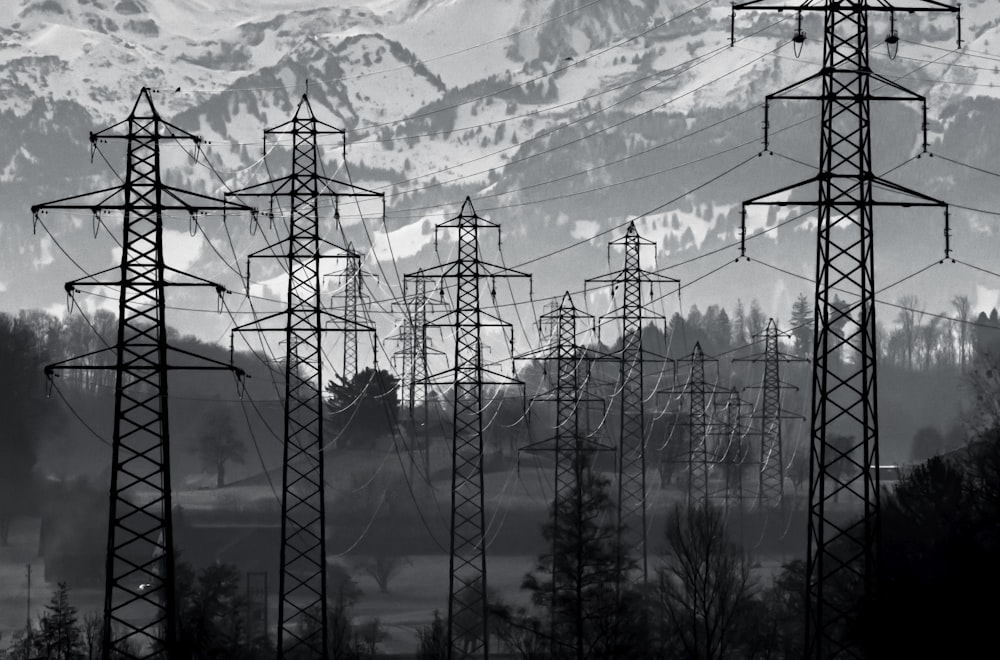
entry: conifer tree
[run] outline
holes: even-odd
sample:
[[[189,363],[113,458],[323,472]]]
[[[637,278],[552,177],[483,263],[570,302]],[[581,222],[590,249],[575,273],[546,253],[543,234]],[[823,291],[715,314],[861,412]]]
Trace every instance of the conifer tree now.
[[[48,660],[78,660],[82,651],[82,641],[77,619],[77,608],[70,604],[66,582],[59,582],[56,590],[53,594],[40,621],[40,632],[35,638],[36,653]]]
[[[615,507],[609,492],[610,481],[578,460],[576,471],[580,485],[578,496],[566,498],[559,503],[559,509],[550,508],[550,518],[543,528],[543,534],[551,550],[539,558],[535,571],[526,575],[521,588],[531,590],[533,604],[547,611],[552,618],[555,647],[554,657],[576,659],[617,657],[621,642],[623,601],[617,587],[619,583],[618,532]],[[634,558],[627,557],[625,573],[635,567]]]

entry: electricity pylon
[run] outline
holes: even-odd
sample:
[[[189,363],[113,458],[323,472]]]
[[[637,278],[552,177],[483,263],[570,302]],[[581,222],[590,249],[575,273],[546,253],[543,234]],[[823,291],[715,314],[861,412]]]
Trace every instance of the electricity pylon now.
[[[744,501],[743,477],[749,451],[746,441],[747,432],[744,426],[744,409],[751,404],[742,400],[737,389],[732,387],[724,408],[725,420],[720,434],[724,442],[715,453],[715,460],[722,464],[724,471],[724,510],[728,516],[731,500],[736,499],[741,528],[745,510]]]
[[[427,333],[428,313],[439,311],[439,307],[428,294],[428,279],[420,276],[423,271],[418,271],[414,276],[404,276],[402,303],[402,319],[397,333],[391,338],[402,347],[393,355],[400,367],[400,381],[403,397],[407,404],[411,435],[415,440],[416,432],[416,407],[421,406],[424,449],[424,478],[430,482],[430,440],[428,386],[428,359],[431,354],[442,355],[442,353],[431,346]]]
[[[642,323],[657,319],[663,320],[663,316],[649,312],[642,304],[642,284],[666,283],[679,284],[679,281],[642,268],[640,264],[640,251],[643,246],[652,246],[655,254],[655,242],[639,237],[634,222],[630,222],[624,237],[611,242],[609,246],[624,246],[624,266],[621,270],[595,278],[588,279],[586,283],[602,283],[612,285],[612,299],[618,286],[622,288],[622,304],[610,313],[601,317],[599,327],[608,319],[621,319],[622,345],[619,362],[621,395],[618,464],[618,495],[617,500],[619,536],[618,544],[619,568],[626,566],[625,553],[634,549],[637,554],[643,582],[647,579],[646,479],[645,454],[646,432],[644,404],[643,364],[653,356],[642,347]],[[658,356],[657,361],[661,362],[667,358]],[[624,571],[618,571],[624,579]]]
[[[766,97],[765,114],[774,99],[809,99],[821,101],[819,172],[811,178],[744,203],[748,204],[816,205],[818,214],[812,417],[810,472],[805,642],[806,658],[861,657],[862,651],[846,637],[860,606],[839,600],[827,585],[847,582],[862,599],[861,609],[873,611],[879,572],[880,505],[879,500],[874,264],[873,209],[877,206],[945,206],[942,202],[875,175],[871,165],[870,105],[872,101],[906,100],[923,102],[924,98],[873,72],[869,65],[868,17],[870,12],[957,12],[958,7],[930,0],[838,0],[816,1],[755,0],[733,4],[733,19],[737,10],[794,10],[824,13],[823,64],[821,71]],[[819,190],[814,201],[786,201],[793,190],[811,184]],[[849,522],[826,507],[835,498],[852,511]],[[798,90],[813,81],[821,87],[818,93]],[[889,192],[895,199],[876,200],[875,191]],[[840,304],[833,298],[835,291],[848,298]],[[800,45],[805,36],[798,30],[794,40]],[[830,441],[836,437],[848,439],[846,444]],[[898,43],[893,20],[892,38]],[[925,118],[923,142],[927,144]]]
[[[689,431],[688,436],[686,502],[689,508],[705,507],[711,502],[710,478],[711,466],[719,462],[715,451],[710,449],[709,444],[710,409],[715,395],[721,390],[716,386],[705,381],[705,362],[718,363],[716,359],[706,357],[701,346],[697,341],[690,355],[675,361],[690,364],[686,383],[681,387],[676,386],[663,392],[672,394],[687,395],[689,403],[688,407],[689,419],[687,423]]]
[[[121,212],[123,221],[121,265],[66,284],[66,290],[73,294],[79,287],[104,286],[119,288],[117,338],[113,346],[44,367],[50,379],[57,370],[113,369],[116,373],[109,517],[106,558],[102,658],[172,658],[177,637],[168,404],[168,370],[224,369],[242,376],[242,370],[168,345],[164,293],[167,286],[212,286],[220,297],[227,291],[222,286],[165,265],[163,250],[163,213],[187,212],[194,228],[199,212],[253,209],[180,189],[162,183],[160,141],[186,141],[199,146],[201,139],[160,118],[147,88],[142,89],[126,121],[90,135],[92,145],[111,140],[127,141],[126,173],[122,185],[33,206],[34,217],[51,209],[92,211],[96,228],[102,213]],[[85,363],[103,353],[115,356],[112,364],[96,365]],[[117,279],[100,279],[117,271]],[[170,364],[170,356],[183,358]]]
[[[551,344],[541,346],[545,352],[539,359],[556,362],[556,383],[549,397],[553,398],[557,410],[553,437],[522,447],[522,451],[553,453],[555,468],[552,528],[552,580],[550,638],[552,658],[570,657],[582,660],[587,656],[584,640],[586,622],[583,612],[582,582],[590,576],[579,574],[585,569],[577,562],[569,561],[559,553],[569,552],[578,557],[586,541],[583,535],[589,527],[587,519],[597,517],[597,513],[588,510],[582,496],[588,456],[597,451],[611,451],[613,447],[589,440],[581,430],[580,415],[586,404],[587,391],[582,381],[587,377],[588,351],[577,343],[577,321],[593,318],[574,306],[570,294],[566,292],[560,304],[539,318],[539,337],[545,342],[547,332]],[[567,521],[561,519],[567,513],[572,517]]]
[[[265,131],[265,135],[290,135],[292,139],[291,173],[287,176],[258,184],[230,194],[241,196],[290,197],[289,237],[249,255],[285,259],[288,278],[286,308],[234,329],[234,332],[284,332],[285,348],[284,440],[277,657],[297,660],[324,659],[328,656],[326,554],[323,437],[323,351],[321,341],[323,330],[375,332],[373,328],[335,314],[322,307],[320,260],[342,254],[344,249],[321,238],[318,202],[323,196],[334,199],[335,216],[339,216],[340,197],[382,198],[381,194],[320,175],[317,139],[320,135],[344,136],[343,131],[316,119],[307,96],[303,95],[291,120]],[[267,321],[284,321],[272,327]],[[323,254],[324,247],[334,254]],[[249,258],[246,275],[249,282]]]
[[[787,337],[788,333],[779,331],[774,320],[769,319],[763,334],[765,352],[733,360],[764,364],[761,385],[744,388],[761,390],[762,412],[755,417],[760,420],[760,458],[758,476],[758,505],[761,509],[774,508],[784,505],[784,491],[785,469],[782,436],[782,426],[785,419],[803,419],[800,415],[783,411],[781,407],[781,390],[786,389],[798,390],[795,386],[784,383],[780,377],[780,363],[805,362],[809,360],[780,351],[780,337]]]
[[[455,299],[453,310],[428,322],[427,327],[453,327],[455,334],[454,366],[445,372],[429,376],[427,383],[452,386],[454,396],[451,500],[448,626],[449,659],[469,658],[481,653],[483,658],[489,658],[489,630],[483,489],[483,448],[482,423],[483,389],[485,384],[506,384],[520,386],[524,384],[484,367],[481,331],[485,327],[511,328],[510,324],[483,310],[480,298],[480,285],[484,279],[531,277],[525,273],[485,262],[480,257],[479,232],[485,229],[501,230],[498,225],[479,216],[467,196],[458,216],[436,227],[435,234],[442,229],[456,229],[458,234],[458,256],[456,260],[408,276],[414,279],[455,280]],[[450,377],[445,382],[437,379],[446,374]],[[490,294],[495,298],[495,285]]]
[[[361,278],[366,274],[361,267],[362,255],[355,250],[353,243],[349,243],[343,253],[332,257],[344,260],[344,269],[331,275],[339,276],[343,283],[343,290],[336,298],[340,299],[341,314],[346,323],[343,332],[344,345],[341,378],[345,384],[352,382],[358,372],[358,336],[359,332],[356,328],[360,325],[367,327],[372,326],[367,314]],[[363,321],[359,321],[359,308],[362,312]]]

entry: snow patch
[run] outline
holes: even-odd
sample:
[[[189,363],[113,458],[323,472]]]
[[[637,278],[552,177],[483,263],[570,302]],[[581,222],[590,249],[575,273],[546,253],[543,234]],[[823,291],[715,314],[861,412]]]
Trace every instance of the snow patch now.
[[[53,242],[51,238],[47,236],[43,236],[39,242],[38,252],[36,257],[32,260],[33,267],[37,270],[54,262],[54,255],[52,250],[53,246]]]
[[[387,235],[383,229],[376,230],[373,234],[373,248],[370,253],[380,261],[405,258],[415,256],[426,246],[434,242],[434,225],[445,220],[445,214],[443,210],[433,214],[424,216],[418,221],[397,229],[389,231]]]
[[[163,249],[165,263],[170,267],[180,270],[187,270],[199,260],[203,252],[205,237],[199,234],[192,236],[187,232],[163,229]]]
[[[589,220],[576,220],[573,228],[570,233],[571,237],[577,240],[583,240],[588,239],[596,234],[600,229],[601,225],[597,221]]]

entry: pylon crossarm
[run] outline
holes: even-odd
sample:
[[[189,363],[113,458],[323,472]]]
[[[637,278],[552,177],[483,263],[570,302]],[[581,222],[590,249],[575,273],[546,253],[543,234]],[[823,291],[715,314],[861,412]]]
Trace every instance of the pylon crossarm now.
[[[64,284],[64,288],[68,294],[74,293],[79,286],[121,286],[121,281],[105,282],[92,279],[108,273],[116,272],[120,272],[120,265],[116,265],[92,274],[80,279],[70,281]]]
[[[902,86],[897,82],[875,72],[867,72],[870,79],[881,83],[903,93],[904,97],[884,97],[869,96],[869,100],[905,100],[920,101],[926,105],[926,97],[920,94]]]
[[[454,311],[448,311],[437,317],[426,321],[426,327],[457,327],[464,324]],[[512,324],[504,321],[484,311],[480,310],[480,314],[491,321],[481,322],[481,327],[490,327],[511,328]]]
[[[278,195],[288,195],[292,193],[285,188],[291,188],[294,180],[292,177],[281,177],[248,186],[238,190],[224,192],[225,197],[272,197]],[[271,187],[265,191],[260,189]]]
[[[170,280],[164,282],[164,286],[206,286],[214,288],[219,292],[220,296],[224,294],[231,294],[232,292],[222,285],[218,283],[180,270],[169,266],[164,266],[164,271],[185,277],[195,281],[187,282]]]
[[[608,321],[621,320],[625,312],[628,311],[626,305],[622,305],[613,309],[607,314],[599,316],[596,324],[597,328],[603,327]],[[661,314],[649,311],[645,308],[643,308],[641,319],[643,321],[665,321],[665,316]]]
[[[499,385],[511,385],[524,388],[522,382],[499,373],[485,369],[481,369],[483,376],[492,376],[492,379],[484,378],[480,378],[474,381],[462,380],[462,384]],[[429,375],[425,378],[418,380],[418,383],[432,385],[455,385],[457,381],[456,369],[452,368],[444,371]]]
[[[261,317],[242,325],[233,328],[231,332],[286,332],[290,329],[287,325],[272,327],[262,327],[261,324],[267,321],[280,318],[287,319],[287,310],[282,310]],[[357,331],[375,332],[375,328],[361,323],[349,321],[350,320],[324,309],[319,309],[318,312],[321,317],[325,318],[328,322],[333,321],[340,323],[353,325],[353,329]]]
[[[114,369],[118,368],[115,364],[107,365],[102,365],[72,364],[75,362],[99,355],[116,351],[117,345],[113,344],[107,347],[45,365],[44,370],[44,374],[50,378],[55,375],[56,370]]]
[[[326,319],[324,328],[331,329],[335,329],[339,331],[354,332],[376,332],[376,328],[358,320],[349,318],[335,314],[324,309],[320,309],[320,316]]]
[[[793,191],[811,184],[815,184],[821,181],[819,174],[796,183],[778,188],[759,196],[746,200],[742,203],[743,207],[763,205],[786,206],[815,206],[819,204],[818,200],[794,201],[790,200],[786,201],[772,201],[768,199],[773,196]]]
[[[263,247],[248,255],[248,258],[276,258],[286,260],[293,257],[286,253],[282,254],[275,254],[273,251],[278,248],[285,247],[290,245],[289,239],[283,239],[279,241]],[[325,239],[319,238],[316,241],[317,248],[325,246],[342,252],[345,248]],[[325,254],[318,252],[311,256],[315,259],[334,259],[343,258],[343,254]],[[297,254],[294,257],[300,259],[301,255]],[[269,250],[270,254],[266,254]]]
[[[234,372],[240,377],[245,376],[245,371],[241,368],[231,364],[201,355],[173,346],[168,345],[166,348],[168,352],[183,355],[194,359],[201,365],[209,365],[207,366],[185,365],[175,365],[165,364],[164,368],[170,370],[179,370],[202,369],[206,370],[219,369],[229,370]]]
[[[820,72],[806,77],[774,92],[770,93],[765,96],[765,108],[771,100],[819,100],[819,96],[813,95],[787,95],[790,91],[812,82],[822,80],[824,74]]]
[[[379,198],[384,198],[384,193],[371,190],[354,184],[330,177],[326,177],[318,174],[314,179],[325,186],[326,191],[319,194],[326,195],[352,197]],[[359,192],[344,192],[334,191],[330,189],[330,185],[335,185]]]
[[[161,132],[156,139],[171,140],[189,140],[198,145],[205,141],[199,136],[190,133],[162,119],[154,109],[154,115],[148,116],[134,115],[132,119],[138,121],[156,121],[160,128],[167,127],[174,132]],[[117,128],[128,123],[128,119],[97,132],[91,133],[90,139],[92,143],[103,140],[110,140],[121,139],[128,140],[137,138],[136,134],[122,134],[110,132]]]
[[[55,210],[88,210],[96,213],[105,208],[105,204],[117,194],[124,191],[123,185],[75,195],[44,203],[31,206],[32,215],[37,217],[38,213],[42,211]],[[67,202],[104,195],[110,193],[98,201],[93,202],[89,204],[67,204]]]
[[[875,0],[871,2],[852,2],[849,7],[845,7],[839,2],[831,6],[828,0],[803,0],[797,3],[791,3],[778,0],[751,0],[733,4],[733,10],[815,11],[819,12],[840,11],[847,9],[851,11],[878,12],[923,12],[927,11],[942,12],[959,12],[959,7],[935,0],[910,0],[906,2],[897,4],[887,0]]]
[[[566,442],[571,438],[561,437],[551,437],[528,444],[518,448],[518,452],[541,453],[561,451],[566,451],[566,449],[557,445]],[[575,441],[574,450],[585,452],[616,451],[617,447],[585,439],[582,437],[572,436]]]
[[[457,277],[459,264],[457,261],[454,261],[424,269],[418,273],[408,274],[406,277],[413,279],[432,280]]]
[[[310,117],[306,120],[312,125],[309,132],[318,135],[344,135],[345,131],[313,117]],[[297,133],[301,134],[303,131],[298,128],[285,128],[290,126],[294,127],[297,122],[301,123],[302,120],[293,118],[279,125],[272,128],[265,129],[264,135],[292,135]],[[328,130],[318,130],[313,127],[320,127]]]
[[[220,200],[208,195],[203,194],[163,185],[162,190],[177,202],[179,206],[173,206],[161,203],[156,204],[155,208],[162,210],[182,210],[190,212],[229,211],[245,211],[256,215],[257,209],[248,205]],[[214,203],[210,205],[199,205],[187,203],[184,198],[193,198],[201,202],[208,201]],[[137,205],[133,202],[129,208],[144,208],[140,205]]]
[[[634,271],[629,271],[630,276],[637,278],[641,283],[675,283],[679,284],[680,280],[656,272],[643,269],[638,269]],[[624,269],[614,272],[587,279],[585,283],[621,284],[624,281],[625,275]]]
[[[873,204],[884,206],[915,206],[938,207],[949,208],[948,203],[897,183],[878,177],[874,177],[872,181],[873,187],[880,188],[905,196],[914,198],[919,201],[912,202],[892,201],[885,201],[873,200]]]

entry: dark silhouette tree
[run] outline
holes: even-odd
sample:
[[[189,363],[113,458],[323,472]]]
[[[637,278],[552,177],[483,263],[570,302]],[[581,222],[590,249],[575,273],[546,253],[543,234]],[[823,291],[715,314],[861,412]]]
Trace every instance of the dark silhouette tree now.
[[[736,656],[737,650],[747,639],[746,618],[750,612],[756,588],[749,561],[742,548],[729,539],[721,511],[715,507],[687,507],[676,505],[666,521],[667,546],[662,568],[658,572],[657,592],[662,615],[661,626],[667,636],[666,645],[669,657],[688,658],[692,660],[719,660]]]
[[[386,371],[368,367],[358,372],[351,380],[330,380],[326,387],[328,413],[330,422],[326,427],[335,446],[343,448],[371,448],[378,437],[393,433],[397,424],[399,409],[398,380]]]
[[[625,657],[628,649],[642,643],[630,628],[636,618],[635,599],[624,585],[620,594],[616,587],[619,583],[618,532],[615,506],[609,493],[610,481],[581,462],[576,466],[581,485],[579,497],[563,498],[557,512],[551,507],[549,520],[543,527],[543,535],[551,550],[541,555],[534,571],[526,574],[521,587],[530,591],[532,603],[550,616],[555,629],[545,631],[554,635],[555,658],[602,658]],[[628,571],[635,567],[634,559],[628,558],[623,570]],[[553,579],[557,580],[558,589],[553,588]]]
[[[389,584],[392,579],[399,574],[403,567],[411,563],[410,559],[399,551],[398,545],[377,551],[373,554],[358,561],[356,566],[375,580],[381,593],[385,594],[389,593]]]
[[[951,304],[955,309],[955,321],[958,332],[958,368],[964,373],[966,360],[969,354],[969,340],[971,335],[969,323],[972,319],[972,303],[967,296],[956,296],[951,299]]]
[[[911,456],[911,461],[918,463],[940,454],[944,448],[944,437],[940,431],[934,426],[926,426],[919,429],[915,434],[912,441]]]
[[[812,350],[814,323],[810,302],[804,294],[800,294],[792,306],[790,321],[791,325],[790,331],[794,341],[794,351],[797,356],[805,358],[811,356]]]
[[[746,319],[747,331],[753,342],[755,349],[759,351],[763,341],[763,333],[765,329],[767,321],[767,317],[762,310],[758,302],[755,298],[751,303],[751,307]]]
[[[213,470],[216,475],[216,486],[220,488],[225,485],[226,463],[244,464],[246,457],[246,447],[244,441],[238,435],[234,426],[231,414],[226,409],[217,409],[204,416],[202,424],[193,448],[198,455],[205,469]]]
[[[47,660],[78,660],[83,649],[81,634],[77,619],[77,610],[69,601],[69,592],[65,582],[59,582],[56,590],[52,595],[39,622],[39,634],[34,637],[36,653]]]
[[[745,309],[742,301],[738,298],[734,313],[732,323],[732,334],[733,332],[732,342],[734,346],[739,347],[746,345],[749,339],[747,333],[747,322]]]
[[[40,440],[45,431],[56,427],[61,418],[57,408],[45,399],[45,387],[42,367],[49,357],[38,352],[37,338],[25,321],[0,312],[0,413],[0,507],[0,545],[7,545],[11,521],[14,516],[30,512],[36,499],[33,472]]]
[[[449,652],[445,622],[440,616],[439,611],[435,609],[432,623],[421,628],[418,632],[419,645],[417,651],[417,660],[447,660]]]

